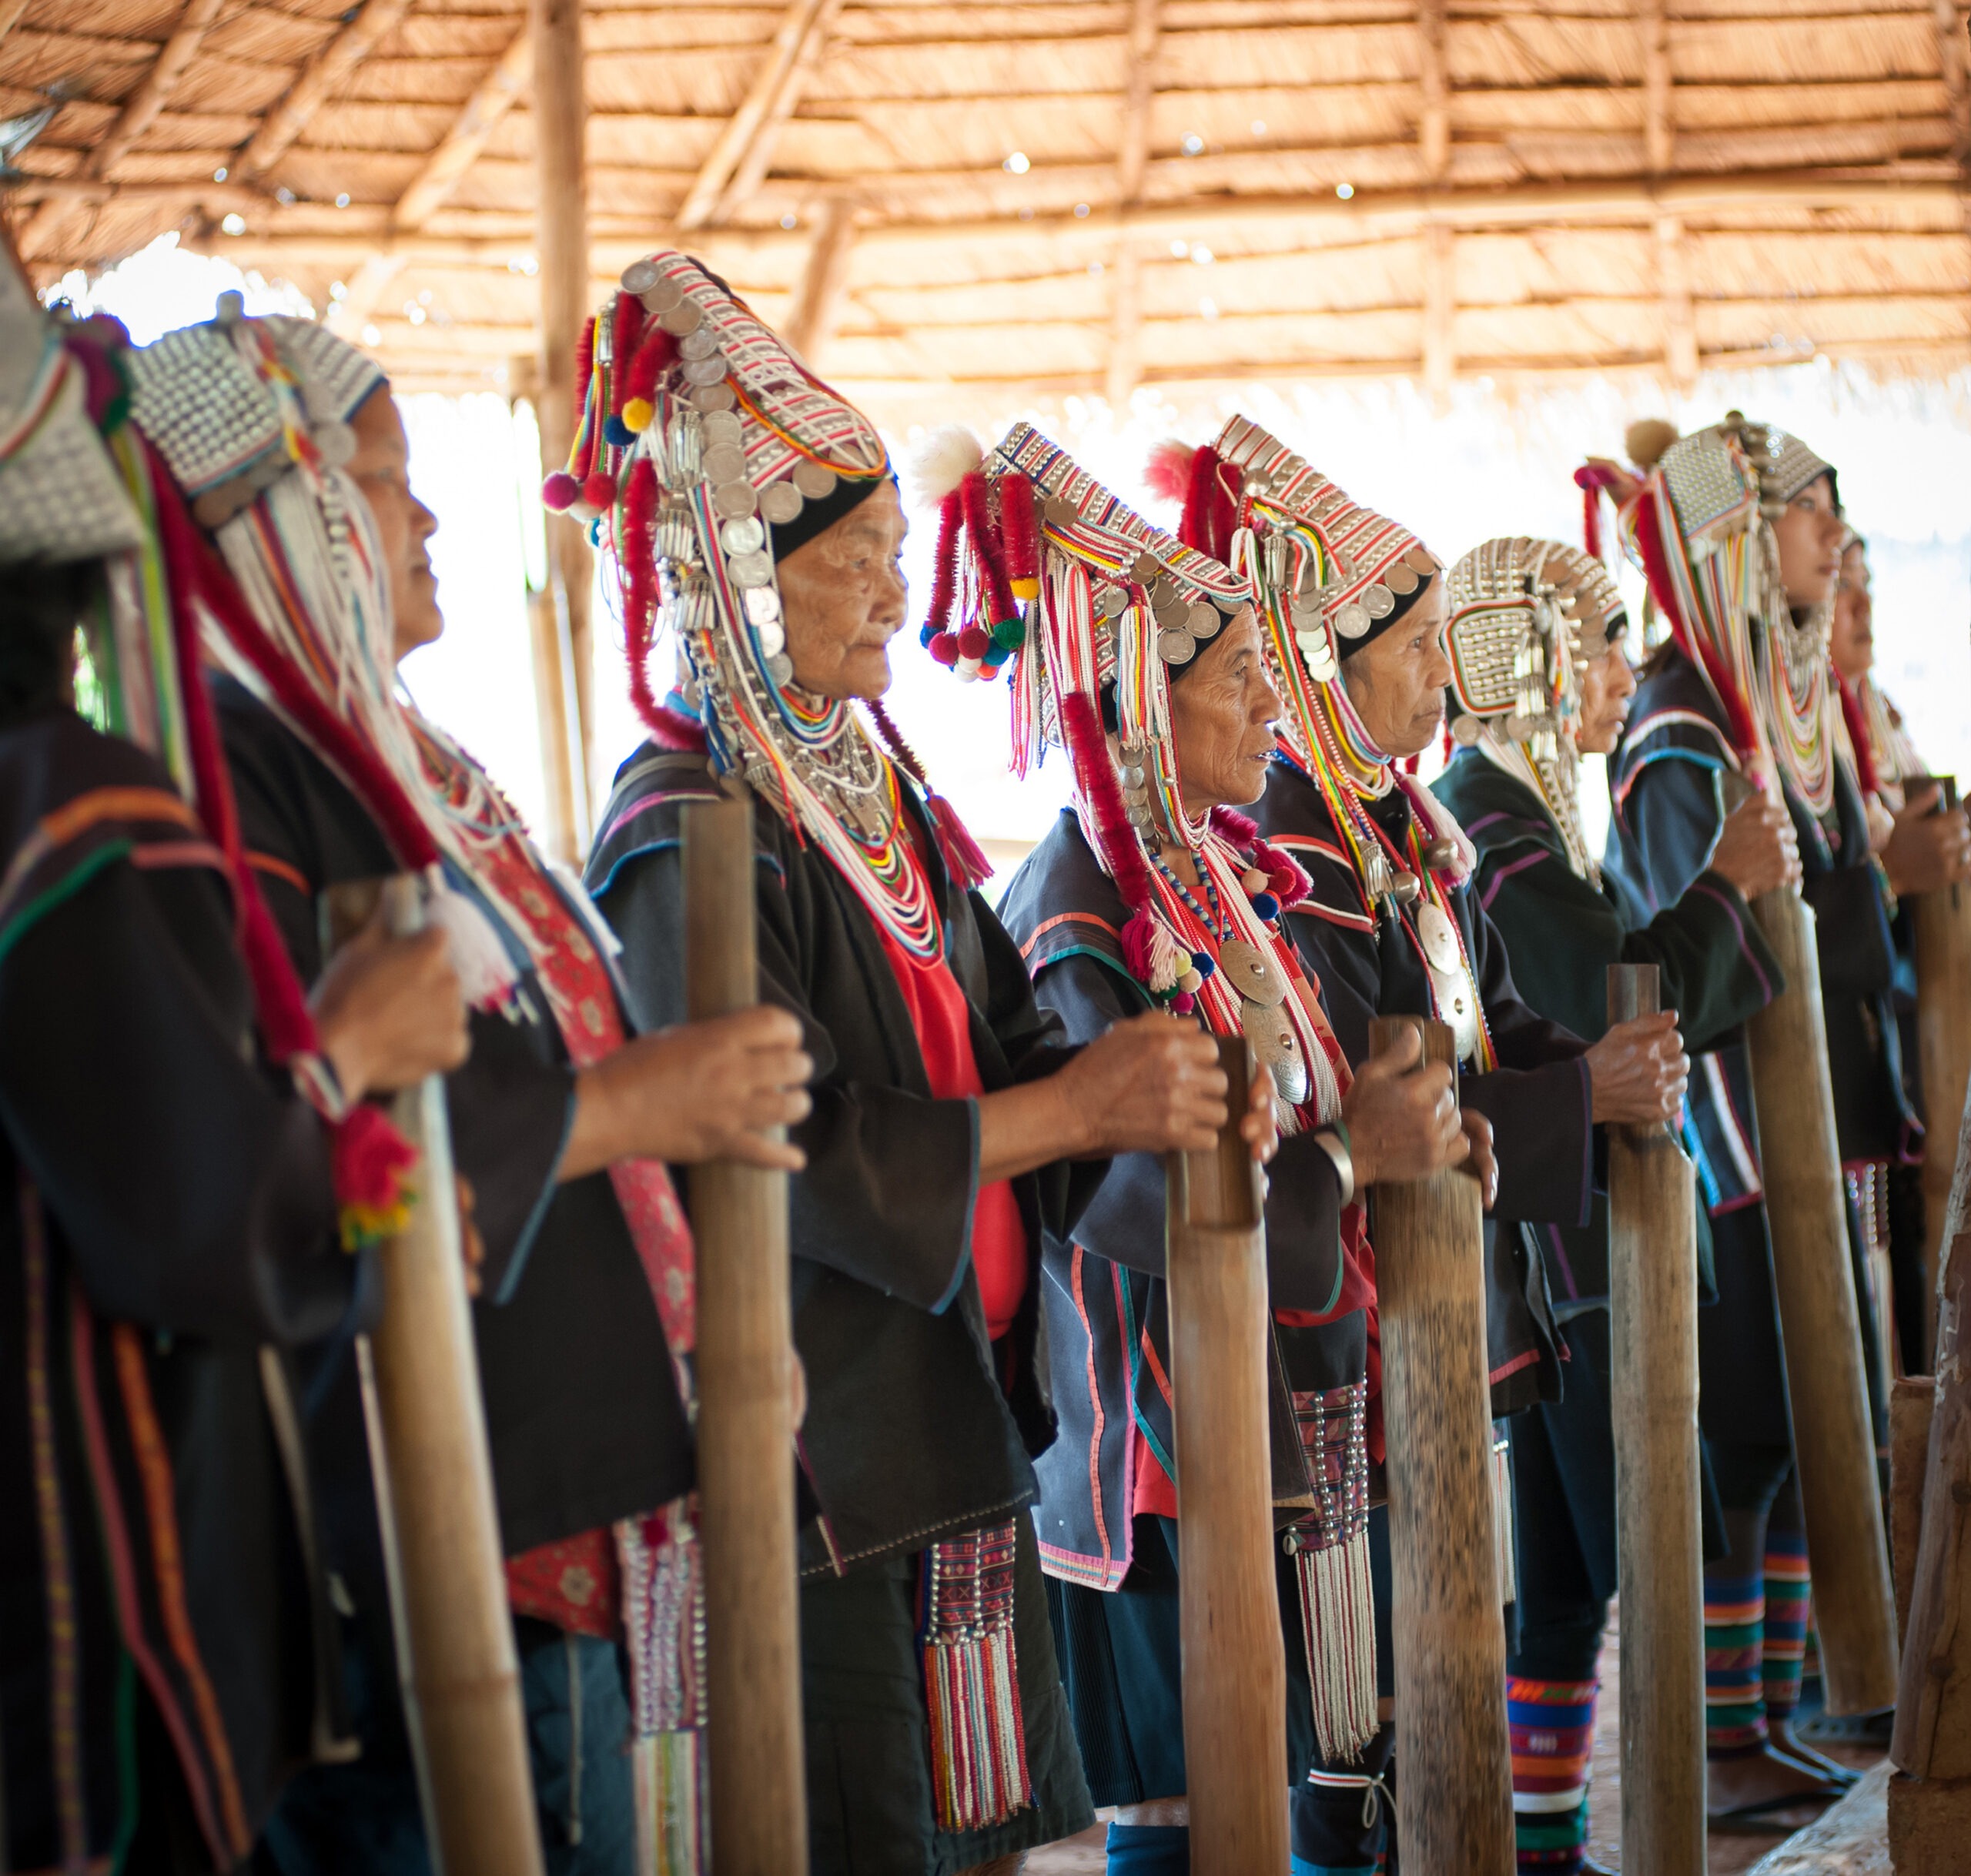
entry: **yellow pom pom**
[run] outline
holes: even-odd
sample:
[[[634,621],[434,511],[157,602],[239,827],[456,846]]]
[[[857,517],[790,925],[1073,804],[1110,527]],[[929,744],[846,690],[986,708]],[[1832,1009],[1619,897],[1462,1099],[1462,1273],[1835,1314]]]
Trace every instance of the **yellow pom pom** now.
[[[1032,600],[1039,596],[1039,584],[1037,577],[1012,579],[1009,583],[1011,591],[1016,598],[1022,601]]]
[[[621,413],[624,426],[631,432],[638,433],[646,430],[654,418],[654,406],[648,400],[632,397],[625,402]]]

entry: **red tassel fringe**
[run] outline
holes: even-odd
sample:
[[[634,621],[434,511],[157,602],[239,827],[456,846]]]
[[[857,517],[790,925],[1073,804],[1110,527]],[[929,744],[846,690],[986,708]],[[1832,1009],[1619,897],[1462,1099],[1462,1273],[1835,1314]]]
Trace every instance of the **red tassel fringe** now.
[[[926,637],[948,630],[956,599],[962,530],[965,522],[961,490],[953,489],[941,500],[939,530],[935,557],[932,590],[924,630]]]
[[[1838,689],[1842,714],[1855,753],[1858,784],[1866,794],[1879,792],[1879,780],[1867,732],[1866,721],[1859,699],[1847,679],[1830,660],[1829,672]]]
[[[968,473],[959,487],[965,526],[986,578],[993,624],[1018,616],[1002,554],[998,530],[994,527],[989,511],[988,483],[981,471]]]
[[[1008,583],[1039,580],[1040,567],[1035,493],[1030,480],[1022,473],[1009,473],[1001,479],[999,487],[1001,539],[1003,563]]]
[[[1119,783],[1108,753],[1106,738],[1095,703],[1083,693],[1071,691],[1059,700],[1062,729],[1080,792],[1095,820],[1099,854],[1125,902],[1135,912],[1144,912],[1151,898],[1149,870],[1134,829],[1130,825]]]

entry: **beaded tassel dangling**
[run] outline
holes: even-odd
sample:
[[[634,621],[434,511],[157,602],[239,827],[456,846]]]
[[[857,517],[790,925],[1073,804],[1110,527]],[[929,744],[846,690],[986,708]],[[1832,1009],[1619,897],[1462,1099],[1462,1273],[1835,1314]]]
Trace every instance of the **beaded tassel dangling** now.
[[[1018,1680],[1013,1624],[1016,1527],[1011,1522],[937,1543],[923,1553],[922,1648],[932,1748],[933,1791],[940,1829],[975,1831],[1002,1823],[1034,1802]]]
[[[1354,1761],[1378,1730],[1374,1597],[1368,1545],[1367,1385],[1364,1380],[1327,1391],[1293,1393],[1293,1408],[1316,1503],[1291,1527],[1317,1738],[1322,1758],[1330,1764]]]

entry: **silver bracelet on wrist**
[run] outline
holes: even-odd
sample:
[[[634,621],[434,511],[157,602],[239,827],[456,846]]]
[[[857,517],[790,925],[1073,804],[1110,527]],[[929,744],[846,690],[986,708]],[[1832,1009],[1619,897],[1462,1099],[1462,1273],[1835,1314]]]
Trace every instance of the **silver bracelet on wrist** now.
[[[1344,1209],[1353,1201],[1356,1190],[1354,1164],[1349,1144],[1340,1128],[1330,1124],[1316,1129],[1311,1136],[1333,1162],[1340,1185],[1340,1206]]]

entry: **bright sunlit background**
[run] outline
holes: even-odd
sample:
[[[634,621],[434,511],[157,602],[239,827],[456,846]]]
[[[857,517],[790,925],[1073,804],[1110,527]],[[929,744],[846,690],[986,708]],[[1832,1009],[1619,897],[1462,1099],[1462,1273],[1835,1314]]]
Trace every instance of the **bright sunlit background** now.
[[[1494,533],[1528,533],[1578,541],[1582,517],[1571,471],[1587,453],[1618,456],[1626,424],[1643,416],[1698,425],[1735,406],[1799,433],[1837,466],[1849,517],[1871,543],[1879,681],[1905,711],[1918,745],[1934,770],[1971,775],[1971,372],[1935,381],[1879,383],[1862,370],[1820,363],[1705,379],[1691,399],[1672,400],[1637,380],[1585,382],[1510,395],[1483,383],[1460,386],[1442,415],[1407,383],[1297,386],[1276,392],[1250,385],[1216,396],[1139,393],[1122,421],[1096,400],[1008,406],[976,426],[993,433],[1023,416],[1055,437],[1128,500],[1143,500],[1142,466],[1153,442],[1172,433],[1203,441],[1235,410],[1274,430],[1366,504],[1403,520],[1448,560]],[[543,552],[531,417],[493,396],[406,400],[414,483],[441,523],[432,547],[448,629],[443,640],[409,659],[403,674],[419,705],[479,756],[530,820],[540,818],[544,799],[524,597],[527,568],[539,574]],[[1042,833],[1066,794],[1062,764],[1018,785],[1007,775],[1005,686],[958,684],[919,649],[913,631],[896,641],[894,713],[942,788],[983,839],[1023,844]],[[249,312],[313,313],[291,289],[180,249],[169,236],[92,283],[72,275],[61,289],[85,307],[116,314],[139,342],[210,315],[219,292],[241,289]],[[641,741],[622,675],[621,633],[611,594],[596,610],[595,799],[599,808],[616,766]],[[920,523],[906,550],[913,590],[926,594],[934,529]],[[1586,803],[1592,831],[1606,820],[1598,774]],[[891,431],[892,455],[905,460],[920,430]]]

